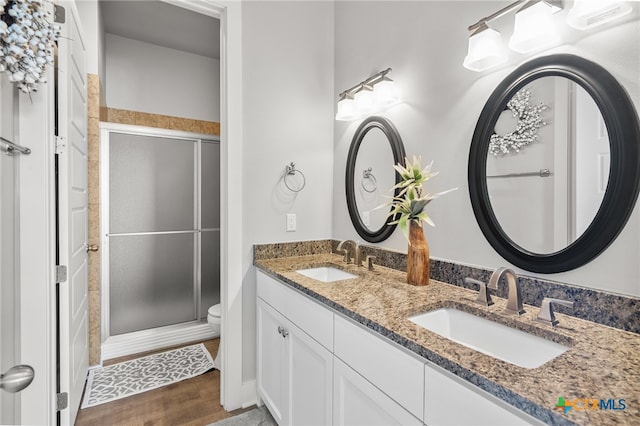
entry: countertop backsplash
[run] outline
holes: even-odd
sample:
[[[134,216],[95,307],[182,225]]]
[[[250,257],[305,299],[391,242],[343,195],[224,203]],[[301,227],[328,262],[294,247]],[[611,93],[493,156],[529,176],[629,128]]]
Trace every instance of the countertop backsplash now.
[[[574,301],[574,307],[553,306],[556,312],[631,332],[640,334],[640,298],[614,294],[535,277],[518,274],[518,278],[521,288],[523,303],[540,307],[543,297],[549,297]],[[254,260],[268,259],[326,253],[335,253],[339,240],[325,240],[303,241],[254,245]],[[464,281],[465,276],[488,282],[493,270],[432,258],[430,267],[432,279],[465,288],[476,290],[475,286],[469,286]],[[377,256],[374,264],[404,272],[406,268],[406,257],[405,253],[367,245],[361,245],[363,256]],[[507,284],[503,278],[498,287],[497,297],[507,298]]]

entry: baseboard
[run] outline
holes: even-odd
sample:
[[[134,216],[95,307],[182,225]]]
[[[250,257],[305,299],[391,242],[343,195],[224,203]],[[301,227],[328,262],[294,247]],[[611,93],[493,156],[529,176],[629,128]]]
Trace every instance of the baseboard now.
[[[102,345],[101,350],[101,361],[123,356],[145,352],[195,341],[214,338],[220,336],[206,323],[191,323],[174,325],[109,337]]]
[[[242,409],[252,406],[257,405],[259,406],[260,400],[257,394],[257,384],[255,379],[253,380],[245,381],[242,385]]]

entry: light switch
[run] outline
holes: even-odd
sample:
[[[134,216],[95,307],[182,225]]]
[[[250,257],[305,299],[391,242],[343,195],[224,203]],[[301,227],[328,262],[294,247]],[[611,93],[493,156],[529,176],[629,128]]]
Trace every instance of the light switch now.
[[[286,216],[287,220],[286,225],[286,231],[288,232],[292,232],[296,230],[296,214],[287,214]]]

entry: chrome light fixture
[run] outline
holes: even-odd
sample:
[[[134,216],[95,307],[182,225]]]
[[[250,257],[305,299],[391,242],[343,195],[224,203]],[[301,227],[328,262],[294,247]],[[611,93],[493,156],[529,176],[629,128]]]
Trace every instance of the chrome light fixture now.
[[[561,9],[561,7],[552,5],[554,3],[543,0],[538,0],[533,2],[528,3],[516,13],[514,31],[509,43],[509,47],[513,50],[520,53],[525,53],[541,49],[554,43],[558,38],[552,15]]]
[[[468,69],[480,72],[498,66],[506,61],[506,54],[504,50],[500,33],[496,30],[488,26],[490,22],[516,10],[514,32],[509,43],[509,47],[518,52],[526,52],[540,48],[553,42],[556,38],[556,32],[550,15],[562,10],[562,2],[558,0],[518,0],[491,14],[479,20],[467,28],[470,32],[468,52],[462,65]]]
[[[632,10],[631,6],[628,2],[613,0],[575,0],[574,4],[568,15],[567,21],[569,25],[577,29],[584,30],[599,26],[629,14]]]
[[[392,69],[388,68],[368,78],[362,82],[340,93],[337,107],[336,120],[345,121],[349,121],[357,119],[370,114],[374,114],[382,111],[398,103],[399,98],[395,84],[387,75]]]
[[[336,116],[336,120],[345,121],[349,121],[354,120],[357,116],[355,102],[354,97],[351,93],[343,92],[340,96]]]
[[[466,68],[478,72],[492,68],[505,62],[507,58],[502,43],[502,38],[500,32],[489,27],[486,22],[481,22],[469,37],[468,53],[464,60],[463,65]]]
[[[374,98],[373,86],[363,83],[360,87],[356,92],[354,96],[356,109],[361,115],[365,115],[370,113],[375,109]]]

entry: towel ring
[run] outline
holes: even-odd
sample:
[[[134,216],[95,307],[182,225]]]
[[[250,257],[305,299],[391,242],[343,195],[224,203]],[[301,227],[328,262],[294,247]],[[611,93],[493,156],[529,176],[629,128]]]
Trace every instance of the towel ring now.
[[[377,189],[377,182],[375,177],[372,173],[372,167],[363,170],[361,185],[364,190],[368,193],[372,193],[376,191]],[[366,184],[365,185],[366,180],[372,183],[368,188]]]
[[[285,170],[285,174],[283,180],[286,187],[291,191],[295,193],[302,191],[306,184],[306,178],[304,174],[299,170],[295,168],[294,162],[291,162],[290,165],[286,165]],[[295,175],[297,173],[302,176],[302,185],[297,189],[293,189],[287,182],[287,177]]]

